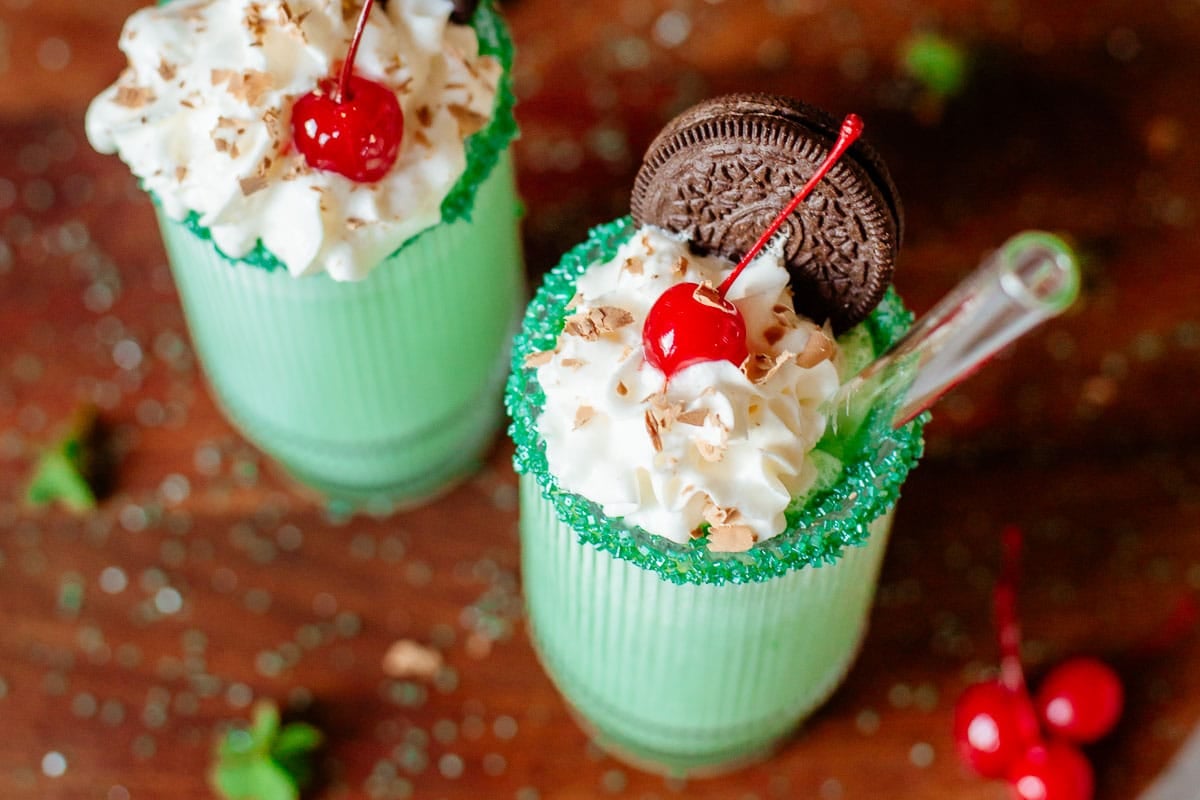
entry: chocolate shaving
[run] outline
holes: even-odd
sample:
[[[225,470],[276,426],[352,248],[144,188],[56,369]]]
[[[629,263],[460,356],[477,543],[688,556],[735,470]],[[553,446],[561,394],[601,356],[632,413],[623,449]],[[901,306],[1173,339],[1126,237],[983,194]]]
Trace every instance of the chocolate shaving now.
[[[416,116],[418,121],[422,127],[429,127],[432,123],[432,113],[430,109],[427,105],[421,105],[416,112]]]
[[[694,426],[703,426],[708,416],[708,412],[703,409],[695,409],[682,413],[677,417],[677,421],[683,424]]]
[[[555,351],[553,350],[545,350],[532,353],[526,356],[523,362],[523,366],[527,368],[539,367],[552,361]]]
[[[280,113],[278,109],[271,108],[263,112],[261,116],[261,120],[267,128],[269,134],[273,141],[278,142],[281,138],[283,130]]]
[[[458,124],[461,136],[467,136],[483,128],[488,121],[488,117],[463,106],[455,104],[448,106],[448,110]]]
[[[651,399],[649,411],[653,414],[660,431],[669,431],[682,412],[683,408],[683,403],[670,403],[666,401],[665,395],[656,395]]]
[[[177,66],[160,57],[160,63],[157,69],[157,71],[164,81],[171,81],[177,73]]]
[[[622,397],[627,396],[629,390],[625,383],[621,381],[618,381],[615,390],[618,395]]]
[[[681,256],[672,267],[673,275],[677,277],[681,277],[686,274],[689,267],[689,262],[687,258],[683,256]]]
[[[188,171],[186,166],[181,165],[176,167],[175,172],[175,177],[177,182],[182,182],[185,178]]]
[[[648,409],[644,416],[645,427],[653,447],[656,452],[662,452],[662,443],[657,422],[653,413]]]
[[[811,368],[824,361],[832,358],[836,352],[834,342],[824,331],[814,328],[802,352],[796,356],[796,363],[802,368]]]
[[[622,270],[634,275],[642,275],[644,271],[644,266],[642,260],[630,257],[632,258],[626,258],[622,265]]]
[[[574,420],[574,429],[578,429],[589,422],[595,415],[595,409],[586,405],[581,405],[577,410]]]
[[[569,335],[577,335],[588,341],[594,341],[625,326],[633,323],[634,317],[629,311],[613,306],[602,306],[574,316],[567,320],[564,326],[564,332]]]
[[[702,514],[705,520],[712,526],[722,526],[736,521],[740,516],[740,512],[735,507],[723,507],[716,504],[711,497],[706,497],[706,499]]]
[[[762,384],[768,380],[789,360],[794,357],[792,353],[785,351],[774,357],[764,353],[751,354],[741,366],[742,371],[753,384]]]
[[[249,196],[267,187],[269,182],[263,175],[256,175],[238,180],[241,191],[244,196]]]
[[[711,527],[709,532],[708,547],[709,552],[743,552],[749,550],[754,544],[758,537],[748,525],[721,525]]]
[[[693,297],[699,304],[728,312],[729,310],[729,303],[723,299],[719,292],[711,285],[706,281],[699,284],[693,293]]]
[[[647,234],[643,234],[641,238],[641,242],[645,250],[648,255],[652,255],[654,253],[654,249],[650,242]]]
[[[578,369],[586,365],[585,360],[574,358],[562,358],[561,365],[566,368]]]
[[[118,86],[114,102],[120,106],[133,109],[142,107],[154,101],[156,97],[149,88],[133,86]]]
[[[347,230],[356,230],[366,225],[368,221],[355,217],[347,217],[345,223]]]
[[[243,18],[243,24],[253,39],[252,46],[262,46],[264,41],[266,30],[266,26],[263,19],[261,5],[254,3],[250,3]]]
[[[249,105],[257,105],[264,95],[273,88],[272,78],[268,73],[251,70],[247,70],[231,78],[228,84],[228,90],[235,99],[241,100]]]

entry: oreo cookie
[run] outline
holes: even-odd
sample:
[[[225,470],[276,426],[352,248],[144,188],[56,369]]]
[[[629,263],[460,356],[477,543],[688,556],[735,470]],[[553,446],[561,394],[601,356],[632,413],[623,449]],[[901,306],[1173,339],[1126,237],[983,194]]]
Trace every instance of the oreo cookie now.
[[[836,139],[840,124],[826,113],[791,98],[760,94],[735,94],[714,98],[696,105],[669,123],[650,145],[634,184],[630,207],[638,225],[651,224],[686,236],[699,253],[714,253],[737,262],[820,165]],[[860,139],[781,228],[788,236],[785,253],[797,311],[819,322],[830,320],[838,333],[862,321],[880,301],[890,283],[902,233],[902,211],[894,185],[878,153]]]

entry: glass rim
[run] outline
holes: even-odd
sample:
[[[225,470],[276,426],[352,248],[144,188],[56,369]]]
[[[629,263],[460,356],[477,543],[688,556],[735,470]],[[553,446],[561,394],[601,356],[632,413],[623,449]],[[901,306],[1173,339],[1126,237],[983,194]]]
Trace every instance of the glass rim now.
[[[380,260],[380,264],[392,259],[416,240],[439,224],[449,224],[461,219],[470,220],[477,191],[491,174],[504,151],[516,137],[518,130],[514,115],[515,97],[512,81],[514,46],[505,21],[493,4],[494,0],[481,0],[468,24],[476,31],[480,54],[496,56],[502,67],[491,118],[485,127],[467,137],[464,143],[466,162],[464,171],[442,201],[440,221],[412,235],[386,257]],[[178,222],[199,238],[209,241],[218,254],[231,264],[243,264],[268,271],[288,271],[284,263],[259,240],[247,254],[234,258],[221,251],[213,240],[210,229],[199,221],[201,216],[193,210]],[[155,205],[162,208],[161,201],[155,193],[143,187]],[[161,6],[171,0],[157,0]]]
[[[605,515],[597,503],[559,487],[548,466],[544,446],[535,424],[544,399],[534,368],[525,366],[525,359],[533,353],[553,348],[568,313],[566,306],[575,293],[575,282],[588,266],[611,259],[637,228],[629,216],[592,228],[586,240],[569,251],[549,273],[531,301],[514,342],[511,369],[505,393],[505,405],[510,418],[509,433],[515,444],[514,464],[517,472],[535,478],[543,498],[552,505],[559,520],[577,533],[579,540],[678,584],[758,583],[799,569],[835,563],[845,549],[862,544],[870,534],[869,525],[894,507],[901,485],[923,452],[922,430],[929,415],[924,414],[898,430],[891,429],[889,408],[876,408],[866,417],[867,445],[844,463],[842,473],[832,486],[805,498],[803,506],[786,509],[787,529],[741,553],[710,553],[703,538],[680,544]],[[880,304],[865,321],[878,353],[903,336],[914,318],[891,287]]]

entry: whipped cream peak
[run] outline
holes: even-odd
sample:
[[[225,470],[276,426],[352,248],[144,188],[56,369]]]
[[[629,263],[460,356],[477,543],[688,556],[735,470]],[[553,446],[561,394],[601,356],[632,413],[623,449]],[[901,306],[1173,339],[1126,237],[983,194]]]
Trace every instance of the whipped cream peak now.
[[[681,369],[668,380],[643,358],[642,326],[657,297],[682,281],[717,286],[734,266],[725,259],[693,255],[686,241],[648,225],[638,230],[608,263],[592,265],[579,279],[571,314],[554,349],[530,357],[546,398],[537,422],[549,467],[562,488],[596,501],[606,513],[676,542],[688,542],[707,521],[711,550],[742,550],[785,530],[784,509],[813,485],[818,473],[807,455],[824,434],[827,419],[822,409],[839,388],[839,351],[829,331],[795,314],[779,240],[748,266],[726,295],[745,318],[750,356],[740,367],[726,361],[703,362]]]
[[[249,254],[260,241],[295,276],[325,271],[338,280],[360,279],[407,240],[441,220],[441,203],[466,169],[465,138],[487,124],[493,112],[502,67],[494,57],[481,55],[474,29],[450,23],[451,0],[395,0],[372,10],[355,62],[355,73],[393,89],[406,119],[398,161],[383,180],[363,185],[337,174],[311,169],[291,142],[291,109],[296,100],[336,74],[354,31],[356,8],[345,12],[341,0],[174,0],[164,5],[142,9],[129,17],[119,42],[130,63],[117,81],[94,100],[85,118],[89,141],[101,152],[119,154],[171,219],[181,220],[194,212],[223,254],[235,259]]]

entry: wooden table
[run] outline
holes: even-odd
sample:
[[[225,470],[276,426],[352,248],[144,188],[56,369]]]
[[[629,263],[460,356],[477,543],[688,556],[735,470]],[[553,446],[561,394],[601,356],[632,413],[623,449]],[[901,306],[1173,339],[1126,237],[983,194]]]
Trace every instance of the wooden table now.
[[[955,757],[949,724],[956,695],[998,661],[989,610],[1002,524],[1023,525],[1030,552],[1020,598],[1031,675],[1072,653],[1102,654],[1122,670],[1130,695],[1118,732],[1091,751],[1102,799],[1132,798],[1152,783],[1200,718],[1200,641],[1187,629],[1159,648],[1146,648],[1176,607],[1200,591],[1200,103],[1200,3],[1190,0],[1157,3],[762,0],[519,0],[508,7],[519,48],[520,158],[530,272],[538,276],[591,225],[623,213],[639,153],[672,112],[712,92],[748,89],[786,91],[838,112],[859,111],[892,167],[909,215],[897,286],[917,310],[926,309],[990,247],[1025,226],[1070,232],[1086,257],[1085,293],[1074,313],[1019,345],[945,400],[928,431],[928,456],[907,485],[863,655],[838,695],[772,760],[726,778],[673,783],[623,766],[590,746],[535,661],[522,622],[511,448],[499,443],[482,472],[437,503],[407,514],[342,518],[292,488],[218,415],[194,362],[149,205],[119,162],[90,152],[80,128],[86,101],[120,71],[116,34],[133,1],[1,0],[0,14],[0,304],[0,796],[7,798],[202,798],[215,729],[269,697],[322,726],[329,738],[323,798],[822,798],[1005,798],[1005,787],[969,776]],[[122,453],[114,493],[87,517],[24,508],[23,485],[36,451],[81,401],[96,402]],[[897,75],[895,51],[912,31],[934,28],[969,47],[975,67],[965,91],[939,109],[918,101]],[[432,680],[391,681],[380,668],[388,644],[405,637],[440,650],[446,666]]]

